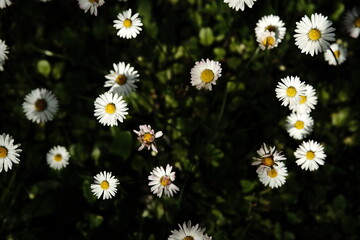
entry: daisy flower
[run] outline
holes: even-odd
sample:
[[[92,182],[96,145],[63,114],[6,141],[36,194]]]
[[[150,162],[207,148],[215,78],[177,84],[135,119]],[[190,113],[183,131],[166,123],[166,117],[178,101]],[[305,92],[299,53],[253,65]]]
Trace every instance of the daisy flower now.
[[[266,31],[273,32],[275,33],[276,42],[279,43],[281,42],[285,35],[286,30],[284,22],[280,20],[279,16],[274,15],[270,14],[272,15],[265,16],[260,19],[257,23],[256,25],[255,32],[257,38],[262,35],[262,33]]]
[[[276,96],[281,102],[282,100],[282,105],[286,106],[290,105],[289,106],[291,109],[298,105],[301,98],[305,93],[305,83],[301,82],[299,77],[288,76],[288,77],[281,79],[281,82],[278,82],[278,84],[275,90],[276,94]]]
[[[298,113],[310,113],[317,103],[317,98],[315,89],[310,85],[307,84],[305,87],[305,93],[304,95],[300,95],[300,99],[299,104],[295,105],[293,108],[289,109],[292,110]]]
[[[130,9],[128,10],[118,14],[118,17],[117,15],[118,20],[114,20],[114,24],[113,26],[118,30],[117,34],[120,38],[124,38],[129,39],[134,38],[139,34],[142,29],[141,26],[143,26],[141,19],[137,16],[140,14],[136,13],[132,16],[131,14],[132,10]]]
[[[221,78],[221,70],[222,72],[221,64],[217,61],[215,61],[207,59],[206,60],[202,59],[201,61],[197,61],[194,66],[191,70],[190,75],[191,73],[191,85],[196,87],[199,91],[202,88],[209,89],[207,90],[212,90],[212,84],[216,86],[216,81],[220,76]]]
[[[29,94],[25,96],[25,100],[22,106],[27,118],[33,122],[40,123],[44,123],[52,120],[58,109],[58,101],[55,95],[50,91],[46,89],[41,89],[37,88],[29,93]]]
[[[257,150],[257,155],[258,153],[259,157],[253,157],[253,160],[252,165],[264,165],[270,167],[271,167],[275,164],[276,164],[280,161],[286,160],[285,156],[281,154],[282,153],[275,150],[275,146],[273,147],[269,146],[271,147],[268,148],[265,143],[263,143],[263,144],[259,150]]]
[[[360,33],[360,12],[358,8],[356,7],[352,8],[354,9],[348,10],[345,14],[344,23],[347,31],[352,38],[358,38],[358,37]]]
[[[327,49],[324,55],[325,60],[327,61],[329,65],[339,65],[343,63],[346,59],[347,53],[347,49],[343,46],[336,43],[334,43],[330,45],[330,49]],[[334,56],[335,54],[335,58]]]
[[[324,160],[326,157],[323,146],[317,142],[312,140],[306,141],[308,142],[303,141],[302,143],[297,149],[294,153],[295,156],[298,160],[296,162],[302,169],[312,171],[319,169],[319,165],[324,165]]]
[[[269,185],[270,188],[277,188],[281,186],[285,183],[286,179],[285,177],[288,175],[286,165],[282,162],[278,162],[277,164],[272,167],[265,166],[263,165],[258,168],[257,171],[260,182],[267,186]]]
[[[261,33],[260,33],[258,37],[257,38],[257,42],[259,43],[259,47],[263,50],[267,49],[271,49],[277,47],[278,43],[276,38],[275,36],[275,32],[265,31]]]
[[[131,92],[135,91],[137,86],[134,84],[139,81],[138,77],[139,77],[138,71],[135,71],[133,67],[130,66],[130,64],[126,64],[126,66],[124,62],[120,62],[117,64],[113,64],[114,70],[116,71],[110,70],[110,74],[106,75],[105,78],[109,80],[107,81],[106,81],[104,86],[106,87],[110,87],[109,92],[117,93],[120,96],[126,96],[130,94]]]
[[[9,0],[0,0],[0,8],[2,9],[6,8],[6,7],[11,5],[13,3]]]
[[[82,9],[86,12],[85,13],[90,10],[90,14],[97,16],[97,7],[103,6],[102,5],[106,2],[103,0],[78,0],[78,3],[81,9]]]
[[[228,3],[229,7],[235,9],[237,12],[240,8],[243,12],[244,11],[245,5],[246,4],[249,8],[253,8],[252,7],[256,1],[257,0],[224,0],[224,3]]]
[[[56,170],[59,170],[66,167],[69,163],[70,154],[69,153],[64,146],[55,146],[54,147],[50,149],[46,156],[48,165],[52,168]]]
[[[122,96],[118,96],[118,94],[117,93],[113,94],[114,93],[105,92],[107,93],[102,94],[96,99],[94,103],[95,107],[94,115],[99,121],[99,122],[105,126],[117,126],[119,120],[122,124],[124,118],[128,113],[127,103],[123,100],[122,101]]]
[[[179,189],[176,185],[172,184],[175,179],[175,172],[171,172],[173,167],[168,164],[167,163],[166,170],[161,166],[159,167],[155,167],[150,173],[148,180],[150,180],[149,185],[150,186],[152,186],[150,190],[160,198],[164,192],[165,196],[172,197],[174,193],[175,193],[180,190]]]
[[[99,199],[103,194],[103,200],[112,198],[116,194],[117,190],[116,188],[119,183],[118,178],[117,180],[114,176],[113,177],[111,172],[109,172],[103,171],[105,172],[101,172],[94,177],[95,179],[95,183],[91,185],[91,190],[93,193]]]
[[[160,137],[163,135],[162,131],[155,132],[151,127],[150,125],[140,125],[139,128],[140,129],[139,131],[133,130],[138,136],[138,140],[140,141],[141,145],[138,150],[139,151],[140,151],[145,147],[149,148],[148,149],[148,150],[152,149],[154,152],[158,152],[157,149],[155,141],[155,139]]]
[[[3,71],[3,66],[4,64],[6,59],[8,58],[7,55],[9,52],[8,53],[8,48],[4,41],[0,39],[0,71]],[[1,0],[0,1],[1,3]]]
[[[203,240],[205,236],[204,234],[205,228],[200,228],[198,223],[194,226],[191,225],[191,221],[188,221],[188,223],[184,222],[182,227],[179,223],[179,230],[172,230],[171,233],[172,233],[168,238],[168,240]]]
[[[289,135],[295,139],[300,140],[307,136],[312,131],[314,122],[313,119],[310,115],[306,113],[302,114],[298,113],[292,113],[291,115],[287,117],[287,122],[286,127],[289,134]]]
[[[320,14],[315,13],[311,15],[311,19],[305,15],[301,20],[301,21],[296,23],[296,27],[295,32],[298,33],[294,35],[295,39],[295,43],[301,51],[303,53],[309,54],[312,56],[321,52],[325,51],[330,45],[329,41],[335,41],[335,32],[334,34],[335,28],[331,27],[332,23],[328,18]]]
[[[3,168],[6,173],[10,168],[11,171],[12,167],[13,163],[14,163],[18,164],[20,160],[17,158],[21,155],[18,154],[23,150],[17,148],[21,145],[19,144],[14,144],[14,139],[8,134],[3,133],[0,137],[0,172],[2,172]]]

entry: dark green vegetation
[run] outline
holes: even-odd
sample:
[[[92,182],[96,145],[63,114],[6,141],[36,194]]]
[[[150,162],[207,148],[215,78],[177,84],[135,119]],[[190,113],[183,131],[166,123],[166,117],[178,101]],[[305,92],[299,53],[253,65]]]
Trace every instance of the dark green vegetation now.
[[[237,12],[221,1],[183,0],[142,0],[122,2],[108,0],[99,10],[98,17],[83,12],[75,1],[54,0],[48,3],[32,1],[15,1],[12,6],[0,10],[0,37],[9,47],[9,56],[0,75],[0,133],[9,133],[21,147],[20,163],[9,172],[0,174],[0,239],[167,239],[171,230],[178,228],[177,224],[189,220],[200,224],[213,239],[358,239],[360,226],[360,212],[356,195],[359,190],[360,163],[358,153],[360,142],[359,135],[360,49],[359,39],[349,39],[342,25],[344,11],[353,7],[355,1],[258,0],[251,9]],[[311,114],[315,122],[314,130],[308,138],[323,143],[327,155],[326,164],[314,172],[303,171],[296,165],[293,153],[301,142],[290,138],[284,127],[284,120],[290,112],[275,98],[275,87],[280,78],[295,74],[316,89],[319,103]],[[95,97],[107,90],[103,86],[105,78],[113,64],[121,61],[129,63],[141,74],[137,92],[126,99],[129,105],[129,115],[119,127],[104,127],[93,117]],[[321,13],[333,20],[337,38],[347,42],[349,54],[345,63],[340,66],[329,66],[321,54],[314,57],[302,54],[295,45],[293,36],[296,21],[315,12]],[[286,155],[289,174],[287,181],[279,190],[265,187],[259,182],[251,161],[263,142],[274,145]],[[39,86],[52,90],[59,100],[59,111],[53,121],[41,126],[27,120],[21,106],[25,95]],[[278,47],[267,52],[262,50],[250,61],[257,47],[254,31],[257,20],[268,14],[279,15],[286,25],[286,37]],[[168,164],[174,165],[177,176],[175,183],[182,190],[173,198],[158,198],[149,191],[147,176],[153,167]],[[222,76],[212,91],[199,91],[190,85],[190,70],[200,58],[209,58],[222,62]],[[117,14],[130,7],[140,14],[144,27],[138,38],[128,40],[118,38],[112,24]],[[97,200],[90,190],[94,175],[104,170],[112,172],[121,182],[115,197],[109,200]],[[154,129],[163,131],[165,136],[158,140],[159,155],[153,157],[149,151],[137,152],[139,144],[133,131],[141,124],[151,124]],[[65,145],[72,156],[68,167],[58,172],[50,169],[46,163],[46,152],[55,145]]]

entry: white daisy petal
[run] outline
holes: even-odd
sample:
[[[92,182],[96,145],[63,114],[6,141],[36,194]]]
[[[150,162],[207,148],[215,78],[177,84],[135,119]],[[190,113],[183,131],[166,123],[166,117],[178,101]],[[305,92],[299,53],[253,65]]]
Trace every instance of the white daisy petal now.
[[[336,43],[334,43],[330,45],[330,49],[327,49],[324,55],[325,60],[327,61],[329,65],[334,65],[341,64],[346,60],[347,54],[347,49],[343,46]],[[335,58],[334,56],[335,54]]]
[[[150,125],[140,125],[139,127],[139,131],[133,130],[138,136],[138,140],[140,141],[141,145],[138,150],[140,151],[145,147],[147,147],[148,150],[152,149],[154,152],[158,152],[157,149],[155,140],[163,135],[162,131],[158,131],[155,135],[155,132],[151,127]]]
[[[299,103],[302,95],[303,97],[306,91],[304,82],[301,82],[299,77],[288,76],[288,77],[281,79],[281,82],[279,82],[275,90],[276,94],[276,96],[281,102],[282,100],[282,105],[287,106],[289,105],[290,109],[292,109],[296,107]]]
[[[312,140],[306,141],[308,142],[303,141],[302,143],[297,149],[294,153],[295,157],[298,159],[296,162],[302,169],[312,171],[319,169],[319,165],[324,165],[324,160],[326,157],[323,146],[317,142]]]
[[[191,76],[191,85],[196,87],[199,91],[202,88],[209,89],[207,90],[212,90],[212,84],[216,86],[216,81],[220,76],[221,78],[221,72],[222,70],[221,65],[219,62],[207,59],[206,60],[202,59],[201,61],[196,62],[194,67],[192,68],[190,72]]]
[[[21,155],[18,154],[23,150],[17,148],[21,145],[19,144],[12,144],[14,143],[14,139],[8,134],[3,133],[0,137],[0,173],[4,169],[5,172],[12,169],[13,163],[17,164],[21,161],[17,158]]]
[[[114,24],[113,26],[118,30],[117,34],[120,38],[124,38],[129,39],[134,38],[139,34],[142,29],[141,26],[144,26],[143,25],[140,18],[138,18],[138,13],[137,13],[132,16],[131,15],[132,10],[128,8],[128,10],[118,14],[118,20],[114,20]]]
[[[91,190],[93,193],[98,199],[103,195],[103,199],[109,199],[115,196],[115,195],[117,191],[117,185],[120,184],[118,180],[113,176],[111,172],[104,172],[106,171],[102,172],[93,177],[95,178],[95,183],[90,185]]]
[[[69,153],[64,146],[55,146],[54,147],[50,149],[46,156],[48,165],[52,168],[56,170],[59,170],[66,167],[69,163],[70,154]]]
[[[287,122],[286,127],[289,134],[289,135],[295,139],[300,140],[309,135],[312,131],[314,122],[312,117],[309,114],[305,113],[297,113],[293,112],[290,116],[287,117]]]
[[[256,1],[257,0],[224,0],[224,3],[228,3],[229,7],[235,9],[237,12],[240,8],[243,12],[244,11],[245,5],[246,4],[249,8],[253,8],[252,7]]]
[[[355,7],[350,10],[349,10],[345,13],[344,24],[347,31],[352,38],[358,38],[360,34],[360,9],[356,7]]]
[[[188,221],[188,223],[184,222],[182,227],[179,223],[179,230],[172,230],[171,233],[172,233],[168,238],[168,240],[198,240],[211,239],[205,233],[204,235],[205,228],[200,228],[198,223],[194,226],[192,226],[191,221]]]
[[[78,0],[79,7],[85,11],[85,14],[88,11],[90,11],[90,14],[97,16],[97,7],[103,6],[102,5],[106,2],[103,0]]]
[[[150,186],[152,186],[151,191],[159,197],[161,197],[163,193],[168,197],[172,197],[174,193],[175,193],[180,190],[179,189],[176,185],[172,184],[175,179],[175,172],[171,172],[172,168],[169,164],[166,167],[166,172],[162,166],[154,168],[150,173],[148,180],[150,180],[149,185]]]

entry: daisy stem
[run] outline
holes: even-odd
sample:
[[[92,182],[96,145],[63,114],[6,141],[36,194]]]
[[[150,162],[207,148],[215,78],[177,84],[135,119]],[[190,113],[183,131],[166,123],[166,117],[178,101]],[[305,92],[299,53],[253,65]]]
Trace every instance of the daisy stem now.
[[[339,65],[338,60],[334,52],[331,48],[330,45],[328,48],[331,52],[334,58],[335,58],[336,64],[338,67]]]

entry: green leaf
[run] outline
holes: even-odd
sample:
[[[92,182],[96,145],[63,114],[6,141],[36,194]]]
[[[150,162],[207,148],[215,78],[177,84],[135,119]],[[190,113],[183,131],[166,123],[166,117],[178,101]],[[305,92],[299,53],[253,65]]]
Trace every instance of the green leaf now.
[[[253,190],[256,184],[254,181],[245,180],[244,178],[244,180],[240,180],[240,183],[242,187],[242,191],[243,193],[247,193]]]
[[[111,145],[109,151],[115,154],[120,156],[124,159],[127,160],[130,155],[131,151],[132,139],[130,131],[121,131],[117,128],[114,128],[113,134],[114,136],[114,140]]]
[[[201,28],[199,33],[200,43],[205,46],[208,46],[212,44],[214,40],[213,32],[212,32],[211,28],[207,27],[208,28]]]

